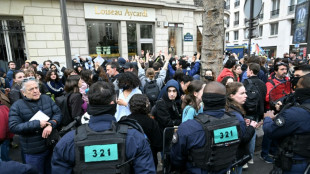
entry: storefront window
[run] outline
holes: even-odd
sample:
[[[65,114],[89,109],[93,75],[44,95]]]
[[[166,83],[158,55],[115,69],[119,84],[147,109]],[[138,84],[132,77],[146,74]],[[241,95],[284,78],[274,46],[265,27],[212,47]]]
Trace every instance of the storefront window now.
[[[116,22],[104,21],[86,21],[87,25],[88,35],[89,50],[90,56],[94,56],[101,55],[101,57],[106,57],[110,58],[119,57],[119,55],[120,57],[118,40],[119,36],[119,31],[118,26],[120,25]]]
[[[140,34],[141,38],[153,38],[152,29],[152,25],[140,25]]]
[[[128,54],[129,56],[133,56],[137,54],[138,53],[137,46],[137,41],[136,24],[134,23],[127,23],[127,33],[128,49]]]
[[[183,55],[183,35],[182,28],[180,27],[169,27],[168,31],[169,33],[169,38],[168,45],[169,49],[168,52],[173,56],[177,55],[179,56]]]
[[[145,23],[141,23],[127,22],[127,32],[128,50],[128,56],[140,55],[142,49],[143,50],[144,50],[146,54],[147,49],[148,50],[152,53],[153,53],[153,32],[154,25],[153,24]]]

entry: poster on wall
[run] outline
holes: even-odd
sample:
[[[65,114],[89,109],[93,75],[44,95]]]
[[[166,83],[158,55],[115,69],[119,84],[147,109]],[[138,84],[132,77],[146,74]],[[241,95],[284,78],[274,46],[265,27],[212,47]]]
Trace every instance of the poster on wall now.
[[[306,43],[307,41],[307,36],[308,18],[309,7],[308,3],[309,3],[308,1],[297,5],[296,7],[295,14],[294,27],[295,29],[293,37],[293,42],[294,44],[299,43]]]

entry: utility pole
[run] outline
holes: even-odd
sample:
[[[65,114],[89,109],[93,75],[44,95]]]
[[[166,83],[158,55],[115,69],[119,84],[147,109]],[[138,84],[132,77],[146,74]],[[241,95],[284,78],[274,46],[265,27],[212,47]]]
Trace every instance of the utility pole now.
[[[62,22],[63,34],[65,48],[66,60],[66,67],[68,68],[72,68],[71,48],[70,43],[69,33],[68,24],[66,8],[66,0],[60,0],[60,6]]]
[[[250,0],[250,12],[249,27],[249,33],[248,38],[249,36],[248,47],[248,57],[252,56],[251,55],[251,44],[252,34],[253,36],[252,31],[254,18],[253,20],[254,3],[254,0]]]
[[[221,71],[223,67],[222,63],[223,61],[224,45],[224,0],[203,0],[203,6],[204,10],[203,15],[203,30],[202,34],[203,40],[202,39],[203,44],[202,48],[201,59],[202,68],[201,69],[201,74],[204,75],[206,69],[212,69],[216,73],[217,77]]]

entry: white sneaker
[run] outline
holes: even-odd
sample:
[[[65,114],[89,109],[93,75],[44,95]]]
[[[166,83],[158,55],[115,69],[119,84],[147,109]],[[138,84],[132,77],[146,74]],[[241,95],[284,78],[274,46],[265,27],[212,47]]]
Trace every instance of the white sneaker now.
[[[253,158],[247,162],[250,164],[254,164],[254,162]]]
[[[244,166],[243,164],[243,167],[241,168],[246,169],[248,168],[247,162]]]

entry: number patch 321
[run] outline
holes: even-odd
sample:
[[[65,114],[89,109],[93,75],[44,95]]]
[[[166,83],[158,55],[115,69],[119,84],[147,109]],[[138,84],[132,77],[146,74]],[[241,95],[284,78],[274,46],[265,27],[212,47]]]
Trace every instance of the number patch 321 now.
[[[215,144],[220,143],[226,142],[234,140],[237,140],[238,138],[238,133],[237,128],[236,126],[232,126],[232,127],[223,128],[221,129],[217,129],[213,131],[214,135],[214,142]]]
[[[84,146],[84,152],[85,162],[92,162],[107,161],[111,161],[118,160],[118,148],[117,144],[108,144],[106,145],[98,145]]]

